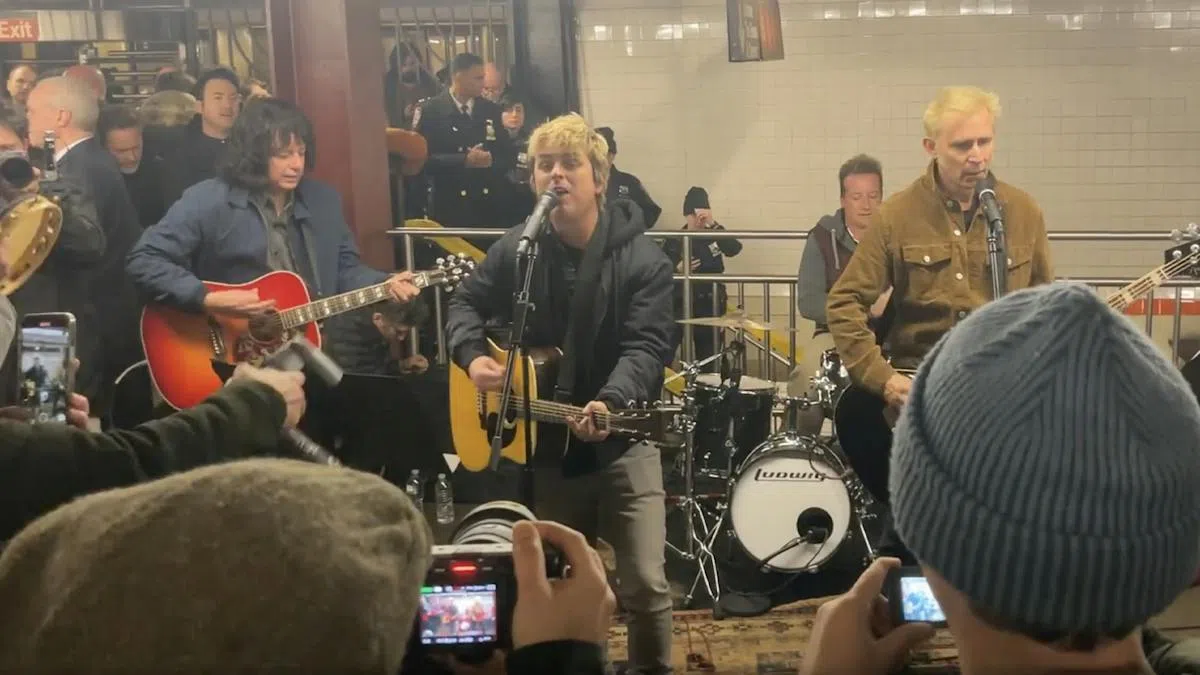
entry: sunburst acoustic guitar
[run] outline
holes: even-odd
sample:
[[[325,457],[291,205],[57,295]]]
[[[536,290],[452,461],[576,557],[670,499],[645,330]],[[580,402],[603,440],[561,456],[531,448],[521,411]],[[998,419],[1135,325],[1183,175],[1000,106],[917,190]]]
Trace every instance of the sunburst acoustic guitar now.
[[[222,380],[213,370],[213,361],[232,364],[257,361],[300,331],[314,345],[320,346],[319,321],[391,298],[387,282],[313,301],[302,278],[291,272],[275,271],[243,284],[204,283],[210,291],[257,290],[261,298],[276,300],[276,309],[248,319],[214,314],[186,312],[161,305],[150,305],[144,309],[141,321],[141,334],[149,370],[155,386],[167,403],[178,409],[190,408],[222,387]],[[440,285],[451,289],[462,281],[474,267],[474,261],[452,257],[438,261],[437,269],[415,273],[413,281],[418,288]]]

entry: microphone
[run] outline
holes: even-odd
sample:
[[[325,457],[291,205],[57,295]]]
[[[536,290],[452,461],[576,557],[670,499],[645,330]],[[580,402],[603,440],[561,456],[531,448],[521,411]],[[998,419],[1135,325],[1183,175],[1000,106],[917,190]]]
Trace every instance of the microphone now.
[[[264,365],[286,371],[310,370],[318,378],[331,387],[338,386],[345,372],[327,355],[303,336],[299,335],[286,343],[264,359]],[[303,458],[316,463],[332,466],[341,466],[341,462],[331,453],[305,433],[292,426],[285,426],[281,432],[281,440]]]
[[[547,190],[540,197],[533,211],[527,220],[517,246],[517,256],[523,256],[527,255],[532,242],[540,236],[544,223],[550,212],[559,202],[559,195],[552,190]]]
[[[997,201],[995,190],[995,178],[989,173],[975,184],[975,192],[989,226],[998,232],[1003,232],[1003,218],[1000,207]]]

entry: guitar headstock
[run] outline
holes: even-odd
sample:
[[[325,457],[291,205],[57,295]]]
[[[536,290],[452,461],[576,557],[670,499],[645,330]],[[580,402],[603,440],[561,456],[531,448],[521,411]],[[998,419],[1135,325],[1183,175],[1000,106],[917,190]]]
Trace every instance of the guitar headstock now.
[[[1171,238],[1178,244],[1167,249],[1164,255],[1166,263],[1170,264],[1174,263],[1180,265],[1181,269],[1173,273],[1172,276],[1181,276],[1185,275],[1200,278],[1200,226],[1195,223],[1190,223],[1185,228],[1172,231]]]
[[[465,256],[450,255],[444,258],[437,258],[435,269],[427,273],[429,277],[429,285],[442,285],[448,292],[452,291],[466,279],[474,269],[476,265],[475,261]]]
[[[609,430],[639,440],[651,441],[668,447],[683,446],[682,432],[676,425],[677,412],[664,410],[654,407],[641,406],[615,410],[609,413]]]

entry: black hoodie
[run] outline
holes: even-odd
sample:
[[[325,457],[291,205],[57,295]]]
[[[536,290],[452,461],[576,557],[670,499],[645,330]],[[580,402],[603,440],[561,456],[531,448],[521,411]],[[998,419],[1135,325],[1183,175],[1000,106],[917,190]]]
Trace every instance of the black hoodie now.
[[[527,328],[529,346],[556,346],[579,355],[571,402],[580,405],[595,399],[605,402],[611,410],[629,407],[631,403],[653,402],[660,398],[664,367],[672,358],[674,330],[672,264],[654,241],[645,236],[641,209],[623,199],[603,207],[599,218],[607,220],[607,227],[597,227],[597,233],[608,230],[591,325],[577,327],[575,345],[564,345],[582,251],[564,246],[552,233],[543,238],[531,295],[534,306]],[[506,338],[518,289],[516,249],[522,227],[513,228],[489,248],[486,258],[448,301],[447,338],[454,362],[465,370],[476,357],[488,354],[485,338],[494,335],[492,328],[502,328],[498,335]],[[584,444],[572,437],[572,446],[562,464],[565,476],[594,472],[619,457],[630,445],[627,440],[612,438],[597,444]],[[538,448],[560,447],[567,428],[540,427]],[[557,452],[538,452],[534,456],[554,458]]]
[[[163,149],[163,171],[162,183],[163,197],[162,202],[164,209],[169,209],[179,198],[186,189],[202,181],[216,177],[218,165],[226,148],[226,141],[208,136],[202,131],[201,116],[197,114],[178,136],[178,141],[174,148]]]

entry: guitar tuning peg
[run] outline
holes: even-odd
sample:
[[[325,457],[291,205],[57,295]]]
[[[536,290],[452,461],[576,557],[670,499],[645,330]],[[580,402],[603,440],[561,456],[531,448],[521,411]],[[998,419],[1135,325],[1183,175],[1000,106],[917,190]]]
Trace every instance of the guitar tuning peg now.
[[[1200,236],[1200,226],[1193,222],[1188,224],[1186,228],[1187,235],[1190,237]]]
[[[1174,229],[1169,233],[1169,238],[1173,241],[1177,243],[1182,241],[1183,235],[1182,231],[1178,229]]]

